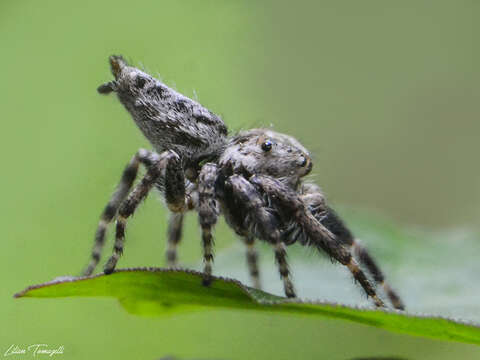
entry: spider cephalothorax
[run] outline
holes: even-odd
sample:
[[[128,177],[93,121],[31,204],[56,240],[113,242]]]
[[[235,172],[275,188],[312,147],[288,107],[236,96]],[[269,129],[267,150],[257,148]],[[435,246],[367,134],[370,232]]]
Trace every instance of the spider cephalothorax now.
[[[300,178],[308,174],[312,168],[312,163],[308,151],[296,140],[289,136],[266,129],[255,129],[247,131],[243,131],[231,138],[226,147],[219,160],[219,166],[230,174],[241,174],[247,177],[257,174],[264,174],[274,177],[293,188],[297,188]]]
[[[138,126],[154,148],[155,152],[141,149],[135,154],[126,168],[116,191],[103,212],[97,229],[91,261],[84,274],[91,274],[100,260],[100,254],[104,244],[107,225],[116,218],[116,233],[113,253],[105,266],[105,274],[113,272],[124,247],[126,221],[153,187],[163,193],[167,205],[172,213],[168,229],[167,264],[173,268],[177,263],[176,247],[180,240],[184,214],[191,209],[197,211],[202,232],[205,286],[211,282],[213,255],[213,242],[212,229],[221,213],[232,228],[243,240],[247,247],[247,261],[254,286],[260,287],[257,254],[254,248],[255,238],[272,244],[287,297],[296,297],[286,258],[286,246],[296,242],[317,248],[347,267],[377,306],[385,306],[362,267],[384,291],[395,308],[403,309],[403,304],[398,296],[387,284],[381,271],[367,251],[354,237],[338,216],[328,205],[319,187],[301,180],[313,169],[309,152],[295,138],[267,129],[253,129],[228,137],[226,126],[220,118],[196,102],[174,91],[158,80],[138,69],[130,66],[120,56],[111,56],[110,63],[115,80],[100,86],[98,91],[103,94],[114,92],[130,113]],[[132,189],[140,163],[146,167],[146,173],[139,183]]]

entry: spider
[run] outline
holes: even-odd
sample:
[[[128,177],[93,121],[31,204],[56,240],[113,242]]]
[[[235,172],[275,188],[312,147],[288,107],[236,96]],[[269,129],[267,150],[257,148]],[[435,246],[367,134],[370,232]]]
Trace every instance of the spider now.
[[[313,164],[308,151],[295,138],[267,129],[256,129],[244,131],[229,136],[226,125],[219,117],[198,103],[182,95],[146,73],[129,65],[122,57],[113,55],[109,59],[112,73],[115,79],[99,86],[98,93],[105,94],[115,92],[155,151],[141,149],[133,156],[123,172],[119,185],[103,211],[97,229],[90,262],[83,274],[90,276],[99,262],[108,224],[116,219],[116,231],[113,252],[104,268],[105,275],[113,272],[124,249],[126,222],[153,187],[159,189],[171,214],[168,227],[168,240],[166,258],[168,267],[177,267],[177,246],[181,239],[184,214],[192,209],[198,213],[203,249],[203,284],[207,286],[212,282],[213,244],[212,231],[220,214],[245,243],[248,268],[255,287],[260,288],[257,254],[254,245],[256,238],[272,245],[286,297],[296,297],[286,257],[286,246],[296,242],[316,248],[346,267],[378,308],[386,306],[369,277],[382,289],[395,309],[405,309],[401,299],[385,281],[384,275],[369,253],[352,234],[333,209],[328,206],[324,195],[318,186],[303,181],[304,177],[311,172]],[[134,186],[140,163],[146,168],[145,176]]]

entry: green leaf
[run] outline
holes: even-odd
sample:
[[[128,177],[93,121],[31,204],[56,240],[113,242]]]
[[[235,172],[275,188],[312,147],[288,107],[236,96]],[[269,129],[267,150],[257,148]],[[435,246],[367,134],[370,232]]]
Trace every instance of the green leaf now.
[[[210,309],[234,309],[246,311],[267,312],[292,316],[326,317],[350,321],[398,332],[438,339],[480,344],[480,327],[475,324],[439,317],[412,315],[394,311],[369,309],[324,302],[304,302],[297,300],[290,300],[248,287],[235,280],[216,277],[211,286],[207,288],[201,285],[201,273],[193,271],[160,269],[156,268],[121,269],[108,276],[102,274],[90,277],[60,279],[38,285],[31,286],[16,294],[15,297],[32,297],[43,298],[85,296],[104,296],[117,298],[125,309],[132,314],[154,316],[183,311],[196,311]]]

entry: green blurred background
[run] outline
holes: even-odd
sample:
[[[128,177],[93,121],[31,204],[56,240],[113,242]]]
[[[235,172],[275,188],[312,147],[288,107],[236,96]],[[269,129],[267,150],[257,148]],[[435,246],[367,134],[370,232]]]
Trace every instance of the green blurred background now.
[[[400,223],[439,230],[455,227],[479,229],[480,202],[479,131],[479,3],[471,1],[364,1],[280,2],[228,1],[81,1],[2,1],[0,5],[1,82],[0,86],[2,150],[3,158],[1,227],[4,231],[1,253],[2,279],[0,353],[12,344],[42,343],[65,346],[65,359],[154,359],[171,353],[183,358],[242,359],[250,358],[305,359],[343,359],[368,355],[399,355],[414,359],[473,358],[480,355],[477,347],[413,338],[359,325],[349,325],[328,320],[291,319],[235,312],[217,311],[146,320],[128,315],[111,299],[13,300],[10,295],[27,285],[67,274],[77,274],[87,261],[98,216],[118,180],[125,163],[138,148],[148,145],[116,98],[99,96],[94,89],[111,78],[106,58],[111,54],[122,54],[188,96],[197,96],[201,103],[222,116],[231,130],[263,126],[294,135],[312,151],[315,161],[313,177],[322,186],[333,203],[374,210]],[[163,266],[166,217],[164,208],[152,195],[129,225],[126,253],[119,266]],[[180,256],[184,264],[198,265],[200,249],[195,217],[190,216]],[[221,223],[217,232],[217,252],[235,242],[234,235]]]

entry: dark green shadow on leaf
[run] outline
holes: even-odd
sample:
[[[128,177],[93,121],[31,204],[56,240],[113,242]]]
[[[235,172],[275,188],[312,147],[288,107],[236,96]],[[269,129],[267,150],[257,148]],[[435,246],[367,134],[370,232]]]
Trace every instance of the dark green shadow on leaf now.
[[[96,276],[56,280],[43,284],[31,286],[16,294],[15,297],[34,297],[41,298],[87,296],[103,296],[116,297],[129,313],[146,316],[154,316],[189,311],[197,311],[209,309],[232,309],[250,311],[272,312],[278,314],[284,313],[293,316],[301,316],[312,317],[316,316],[347,320],[398,332],[444,340],[456,341],[475,344],[480,344],[480,326],[447,318],[413,315],[401,312],[350,307],[338,304],[319,302],[305,302],[297,299],[291,300],[248,287],[235,280],[215,277],[211,286],[207,288],[201,285],[201,273],[184,270],[172,270],[153,268],[121,269],[108,276],[101,274]]]

